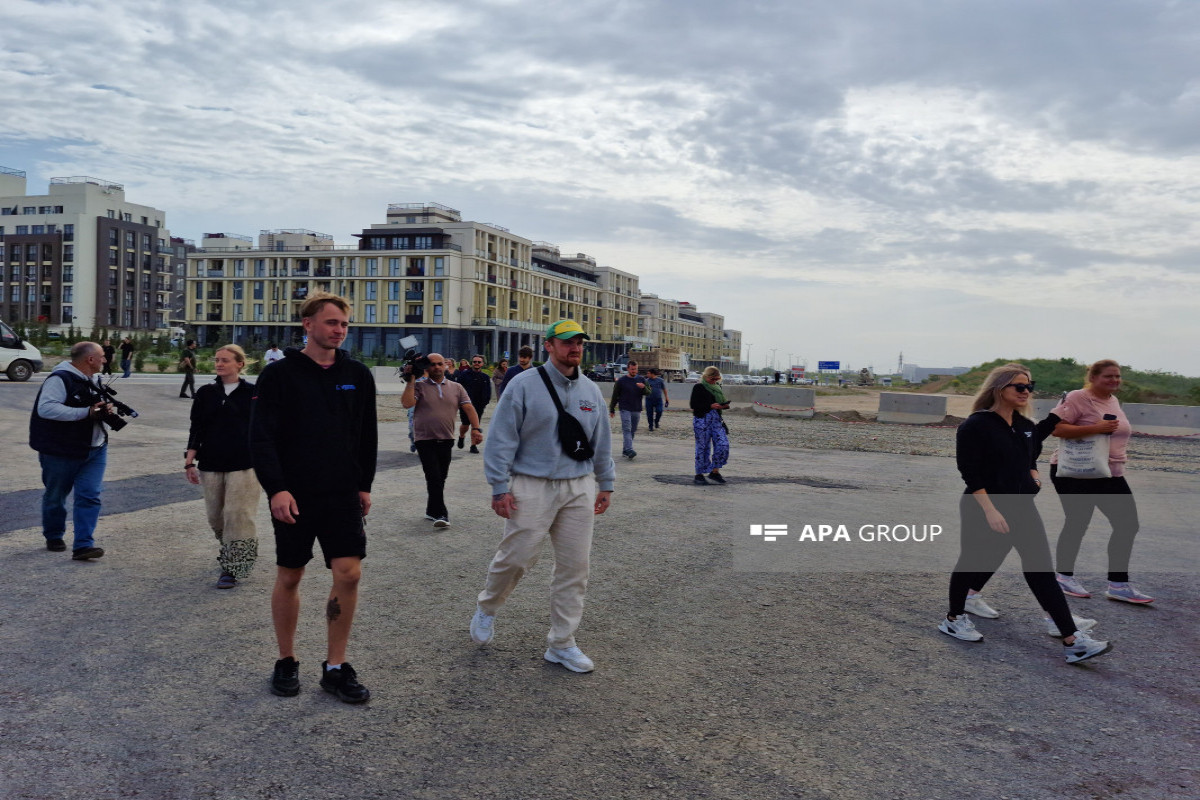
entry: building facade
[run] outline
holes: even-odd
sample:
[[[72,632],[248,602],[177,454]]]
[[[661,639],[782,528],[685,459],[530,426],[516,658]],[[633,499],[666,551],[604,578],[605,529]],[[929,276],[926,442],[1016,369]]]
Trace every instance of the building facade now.
[[[369,358],[379,355],[394,359],[402,355],[401,338],[415,336],[418,350],[459,358],[480,352],[490,361],[514,357],[522,344],[540,349],[545,329],[558,318],[577,319],[592,338],[585,358],[591,361],[607,360],[645,340],[637,335],[639,290],[636,275],[600,265],[584,254],[564,257],[552,244],[528,240],[496,224],[461,220],[461,212],[433,202],[389,205],[386,223],[375,224],[356,235],[358,245],[338,247],[329,236],[305,230],[261,231],[257,242],[237,234],[206,234],[199,249],[188,256],[186,318],[203,345],[225,340],[286,345],[300,342],[299,306],[312,291],[330,291],[351,302],[353,323],[345,346]]]
[[[161,210],[127,201],[122,185],[90,177],[51,178],[47,195],[27,195],[25,172],[0,168],[0,317],[25,324],[46,323],[52,330],[104,328],[130,332],[152,332],[168,328],[180,295],[178,282],[185,267],[184,240],[173,240],[165,226],[165,215]]]

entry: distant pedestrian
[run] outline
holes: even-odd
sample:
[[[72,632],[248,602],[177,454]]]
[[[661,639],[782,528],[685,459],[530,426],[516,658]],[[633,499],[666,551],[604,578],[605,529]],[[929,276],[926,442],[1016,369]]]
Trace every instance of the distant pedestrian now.
[[[196,345],[195,340],[187,340],[178,365],[184,376],[183,384],[181,385],[179,398],[195,398],[195,373],[197,364]]]
[[[221,571],[215,587],[228,590],[250,574],[256,561],[258,544],[254,518],[262,491],[252,467],[249,430],[254,385],[239,376],[247,361],[243,349],[234,343],[218,348],[214,355],[215,381],[200,387],[196,393],[191,411],[189,437],[185,458],[185,474],[189,482],[203,485],[207,519],[220,545],[218,564]]]
[[[532,347],[526,345],[519,348],[518,353],[518,363],[508,368],[499,391],[503,392],[513,377],[520,374],[531,367],[534,351]]]
[[[595,663],[576,645],[575,634],[581,620],[590,570],[590,555],[595,516],[608,510],[616,471],[610,455],[610,425],[603,415],[603,397],[598,387],[582,375],[579,365],[587,335],[574,320],[560,320],[548,328],[544,345],[549,357],[547,364],[517,377],[506,389],[493,416],[484,460],[486,477],[492,488],[492,510],[505,521],[503,536],[491,563],[470,624],[471,639],[482,646],[493,639],[495,617],[523,576],[536,564],[545,539],[549,537],[554,553],[550,608],[551,622],[544,659],[578,673],[592,672]],[[561,414],[570,416],[579,436],[562,438]]]
[[[274,343],[270,343],[264,357],[266,364],[268,365],[284,358],[284,352]]]
[[[669,396],[665,382],[661,377],[661,372],[657,369],[651,368],[645,384],[651,393],[645,397],[645,404],[648,432],[661,427],[660,423],[664,408],[669,408]]]
[[[121,367],[123,371],[123,377],[127,378],[131,377],[132,361],[132,355],[136,348],[130,336],[125,336],[120,346],[121,354]]]
[[[707,485],[706,473],[710,481],[725,485],[726,481],[719,470],[728,463],[729,453],[728,433],[721,412],[731,407],[723,392],[721,381],[722,375],[716,366],[708,366],[702,372],[700,381],[694,385],[690,399],[690,406],[693,413],[693,431],[695,439],[694,484]]]
[[[105,360],[102,374],[107,375],[113,374],[112,369],[112,365],[115,360],[115,355],[116,351],[110,339],[103,339],[102,349]]]
[[[493,389],[493,395],[498,403],[501,394],[505,375],[508,369],[508,359],[501,359],[494,367],[492,371],[491,378]]]
[[[469,368],[464,372],[460,372],[458,381],[466,391],[479,421],[478,427],[482,428],[481,421],[487,406],[491,400],[492,388],[490,377],[481,371],[485,361],[481,355],[477,355],[472,358]],[[464,408],[459,408],[460,426],[458,433],[457,446],[461,450],[464,445],[464,440],[471,426],[468,416]],[[478,446],[472,442],[469,452],[475,454],[479,453]]]
[[[615,380],[609,405],[610,419],[619,409],[623,436],[623,455],[631,461],[637,454],[633,446],[644,398],[650,392],[643,378],[638,377],[638,365],[636,361],[630,360],[627,364],[627,374]]]

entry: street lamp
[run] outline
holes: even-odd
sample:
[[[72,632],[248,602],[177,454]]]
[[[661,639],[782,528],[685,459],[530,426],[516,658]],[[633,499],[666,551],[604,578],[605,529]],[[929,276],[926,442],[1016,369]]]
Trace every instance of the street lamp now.
[[[752,343],[745,343],[744,345],[746,349],[746,368],[749,369],[750,363],[750,355],[751,351]]]
[[[771,348],[771,361],[769,367],[772,372],[776,369],[776,354],[777,348]]]

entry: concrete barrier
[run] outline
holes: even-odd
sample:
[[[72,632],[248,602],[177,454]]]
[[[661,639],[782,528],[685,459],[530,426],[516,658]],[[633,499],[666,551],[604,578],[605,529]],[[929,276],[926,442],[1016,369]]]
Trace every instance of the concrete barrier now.
[[[383,383],[393,383],[398,384],[402,383],[396,373],[396,368],[392,366],[371,366],[372,374],[377,385]]]
[[[758,415],[808,419],[813,417],[815,412],[815,390],[807,388],[795,388],[768,386],[758,386],[756,387],[737,387],[753,390],[751,398],[753,412]]]
[[[929,424],[942,423],[947,413],[947,397],[943,395],[930,395],[890,392],[881,392],[877,421],[884,423]]]
[[[1168,436],[1193,436],[1200,435],[1200,407],[1171,405],[1130,403],[1121,406],[1128,418],[1135,433]]]

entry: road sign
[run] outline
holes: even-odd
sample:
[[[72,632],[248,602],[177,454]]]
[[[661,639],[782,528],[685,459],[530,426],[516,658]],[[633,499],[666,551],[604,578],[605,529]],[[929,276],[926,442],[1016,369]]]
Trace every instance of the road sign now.
[[[818,361],[818,367],[820,371],[831,370],[835,371],[840,370],[840,361]]]

